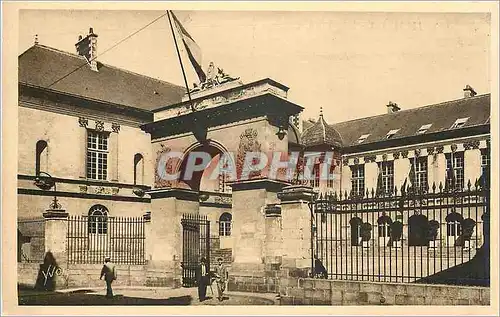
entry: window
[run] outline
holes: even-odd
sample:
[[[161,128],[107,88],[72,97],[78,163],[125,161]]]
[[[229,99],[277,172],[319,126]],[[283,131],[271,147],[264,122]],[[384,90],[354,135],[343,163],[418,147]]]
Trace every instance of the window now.
[[[427,217],[421,214],[419,215],[415,214],[410,216],[408,220],[408,246],[428,246],[428,241],[429,223]]]
[[[425,191],[427,190],[428,182],[428,164],[427,157],[420,157],[413,160],[412,161],[413,166],[414,164],[415,178],[415,186],[417,190],[421,191]]]
[[[332,164],[331,168],[331,172],[329,173],[328,174],[327,183],[327,187],[330,188],[334,188],[334,181],[335,177],[334,172],[334,167]]]
[[[469,118],[469,117],[465,118],[460,118],[456,120],[450,128],[450,129],[454,129],[463,127]]]
[[[360,136],[358,140],[358,144],[362,143],[363,142],[368,138],[370,134],[365,134],[361,136]]]
[[[391,218],[387,216],[382,216],[377,219],[378,228],[378,237],[381,238],[383,237],[384,238],[390,237],[390,226],[392,222]]]
[[[311,187],[316,188],[318,188],[320,185],[320,164],[315,164],[313,168],[313,178],[311,181]]]
[[[379,166],[381,170],[382,182],[382,189],[385,193],[389,194],[393,192],[394,188],[394,166],[393,161],[389,161],[385,162],[381,162]]]
[[[88,234],[106,234],[107,232],[108,212],[107,208],[101,205],[95,205],[90,208],[88,215]]]
[[[351,170],[352,174],[351,180],[352,190],[352,194],[356,196],[364,196],[365,186],[365,176],[364,165],[353,165],[355,166],[351,166]]]
[[[36,154],[35,171],[35,175],[39,175],[41,171],[47,171],[48,152],[47,149],[47,142],[43,140],[41,140],[36,143]]]
[[[446,154],[446,182],[447,188],[452,189],[464,189],[464,155],[462,151],[458,153],[450,153]]]
[[[98,132],[89,130],[87,140],[87,178],[101,180],[107,180],[107,170],[108,148],[108,133],[104,132]]]
[[[351,234],[351,245],[356,246],[360,245],[361,243],[361,228],[362,220],[358,217],[354,217],[349,221]]]
[[[490,157],[488,149],[482,149],[481,152],[481,175],[488,173],[488,169],[490,164]]]
[[[447,245],[450,246],[454,246],[457,241],[458,237],[462,234],[462,228],[461,224],[463,221],[463,216],[455,212],[451,212],[453,213],[448,214],[445,219],[446,223],[446,227]]]
[[[386,138],[389,139],[393,137],[400,129],[393,129],[395,130],[391,130],[387,133]]]
[[[423,133],[427,132],[428,128],[429,130],[432,125],[433,124],[431,124],[425,124],[427,125],[422,125],[417,132],[417,134],[423,134]]]
[[[231,229],[232,215],[229,213],[226,212],[222,214],[219,219],[219,236],[230,236],[231,234]]]
[[[142,155],[138,153],[134,155],[134,185],[141,184],[143,184],[144,180],[144,159]]]

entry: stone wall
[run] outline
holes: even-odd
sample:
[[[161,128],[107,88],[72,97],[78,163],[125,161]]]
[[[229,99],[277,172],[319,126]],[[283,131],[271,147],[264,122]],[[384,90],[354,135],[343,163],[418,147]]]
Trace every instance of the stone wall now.
[[[275,267],[266,266],[266,270],[261,272],[249,272],[245,274],[229,275],[228,290],[261,293],[280,293],[281,305],[368,305],[490,305],[490,289],[486,287],[479,287],[421,284],[356,281],[347,281],[305,278],[296,276],[304,276],[305,272],[298,270],[293,272],[288,270],[280,270]]]
[[[73,288],[89,288],[102,287],[105,285],[103,280],[99,280],[102,264],[67,264],[55,269],[46,267],[44,272],[50,280],[53,276],[56,280],[56,289]],[[117,279],[113,284],[117,286],[159,286],[180,287],[179,283],[176,283],[172,273],[167,273],[163,270],[155,269],[154,267],[146,265],[116,265]],[[18,285],[25,287],[35,287],[37,280],[42,283],[44,282],[44,274],[42,274],[39,263],[18,263]]]
[[[483,287],[473,287],[442,285],[394,283],[386,283],[359,281],[347,281],[301,278],[297,279],[289,278],[284,280],[280,289],[281,305],[490,305],[490,289]]]

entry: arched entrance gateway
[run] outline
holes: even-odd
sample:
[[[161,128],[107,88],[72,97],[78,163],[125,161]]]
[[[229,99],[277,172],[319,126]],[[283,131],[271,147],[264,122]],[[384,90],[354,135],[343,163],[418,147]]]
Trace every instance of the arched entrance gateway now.
[[[262,265],[265,221],[262,208],[269,204],[278,202],[277,193],[288,183],[270,176],[268,172],[251,172],[248,177],[241,178],[243,164],[258,164],[254,160],[245,163],[245,154],[251,152],[270,154],[275,152],[288,153],[288,131],[290,118],[300,112],[303,108],[286,100],[288,87],[270,79],[263,79],[246,85],[236,79],[211,88],[191,93],[191,100],[186,96],[181,103],[154,110],[154,122],[144,125],[143,130],[151,134],[153,153],[156,153],[154,188],[149,192],[151,197],[151,227],[154,244],[151,254],[152,264],[170,273],[168,277],[181,284],[179,267],[193,247],[193,241],[186,242],[181,221],[187,215],[205,215],[210,222],[210,237],[212,247],[218,247],[218,223],[221,213],[231,214],[231,245],[237,245],[229,256],[233,267],[240,265],[245,267]],[[237,174],[224,175],[216,171],[220,168],[234,168]],[[206,256],[210,259],[211,255],[203,251],[197,252],[199,257]]]

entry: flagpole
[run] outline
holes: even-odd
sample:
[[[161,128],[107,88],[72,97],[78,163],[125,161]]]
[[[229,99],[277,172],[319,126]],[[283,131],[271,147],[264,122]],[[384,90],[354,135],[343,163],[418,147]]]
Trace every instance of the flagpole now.
[[[182,61],[182,60],[177,42],[175,34],[170,15],[171,14],[171,10],[167,10],[167,14],[172,33],[173,38],[177,53],[181,68],[186,88],[191,108],[191,109],[194,113],[195,110],[192,101],[186,76]]]

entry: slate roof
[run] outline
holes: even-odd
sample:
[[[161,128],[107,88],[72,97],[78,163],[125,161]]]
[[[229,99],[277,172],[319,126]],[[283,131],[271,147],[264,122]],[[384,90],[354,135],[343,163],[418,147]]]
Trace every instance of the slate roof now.
[[[185,92],[185,88],[163,81],[104,64],[98,63],[98,72],[92,71],[87,64],[67,77],[50,87],[51,89],[84,97],[146,110],[152,110],[164,106],[180,102]],[[27,50],[19,56],[19,82],[41,87],[46,87],[85,63],[85,59],[80,56],[45,46],[37,44]]]
[[[489,124],[490,110],[490,94],[484,94],[473,97],[460,99],[396,112],[338,123],[331,125],[341,135],[344,147],[358,145],[358,140],[361,135],[366,134],[370,134],[362,144],[374,143],[387,140],[387,133],[391,130],[400,129],[391,139],[404,138],[418,135],[417,132],[424,124],[433,124],[424,134],[439,132],[449,130],[456,120],[460,118],[469,118],[462,128]]]
[[[342,138],[338,131],[332,126],[327,124],[323,117],[322,113],[318,120],[313,125],[303,132],[301,139],[303,144],[309,146],[324,145],[329,145],[337,147],[342,147]]]

